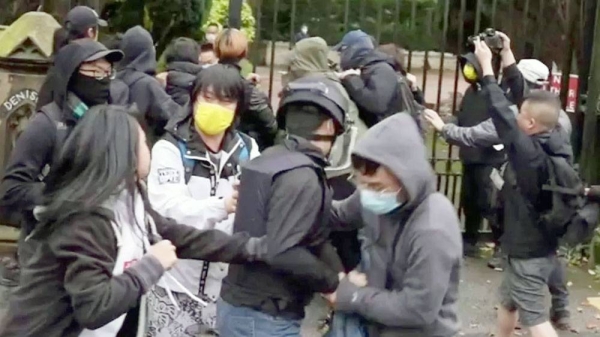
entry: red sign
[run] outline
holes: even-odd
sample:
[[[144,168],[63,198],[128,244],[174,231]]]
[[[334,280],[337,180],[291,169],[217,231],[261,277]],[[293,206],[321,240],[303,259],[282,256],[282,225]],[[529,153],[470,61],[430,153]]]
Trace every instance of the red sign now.
[[[577,104],[578,96],[578,88],[579,82],[578,75],[571,74],[569,79],[568,88],[568,92],[566,105],[565,112],[575,112]],[[559,95],[561,90],[562,73],[553,73],[550,77],[549,90]]]

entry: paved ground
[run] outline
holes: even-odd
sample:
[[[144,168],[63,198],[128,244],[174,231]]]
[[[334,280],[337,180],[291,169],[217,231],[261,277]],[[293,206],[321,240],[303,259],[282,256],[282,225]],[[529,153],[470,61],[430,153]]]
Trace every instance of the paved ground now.
[[[459,315],[462,322],[462,331],[460,335],[476,337],[493,336],[496,320],[496,314],[495,310],[497,289],[501,280],[502,273],[487,268],[484,260],[467,259],[464,266],[460,290]],[[588,297],[600,296],[600,283],[596,282],[587,272],[579,269],[570,268],[569,277],[572,284],[570,288],[571,309],[574,328],[578,329],[579,333],[567,332],[560,332],[559,337],[584,336],[598,336],[600,324],[600,312],[586,303]],[[315,314],[323,312],[323,308],[315,306],[310,310],[304,329],[304,337],[316,337],[322,335],[315,332]],[[527,336],[526,331],[516,331],[515,335]]]

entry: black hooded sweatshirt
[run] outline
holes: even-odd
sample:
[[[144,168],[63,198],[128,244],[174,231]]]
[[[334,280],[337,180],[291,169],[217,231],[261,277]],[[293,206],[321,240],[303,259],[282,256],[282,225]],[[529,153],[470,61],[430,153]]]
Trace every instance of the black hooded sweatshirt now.
[[[194,82],[203,67],[199,63],[199,49],[198,45],[194,40],[187,38],[179,38],[174,43],[166,57],[168,77],[167,78],[166,91],[177,104],[184,107],[190,100]]]
[[[382,120],[402,110],[402,104],[398,88],[398,81],[393,62],[387,55],[375,50],[366,48],[356,48],[352,47],[342,52],[340,66],[344,69],[361,69],[361,76],[350,75],[343,79],[342,82],[349,95],[359,108],[359,117],[370,127]]]
[[[58,129],[67,129],[67,133],[77,122],[77,118],[73,115],[72,103],[66,103],[69,95],[68,84],[72,76],[83,62],[92,55],[105,48],[100,44],[91,40],[87,40],[71,44],[61,49],[55,59],[56,80],[54,84],[53,96],[54,101],[47,105],[48,108],[57,109],[60,120],[53,120],[45,113],[39,112],[34,115],[23,132],[18,138],[5,170],[4,176],[0,185],[0,205],[5,213],[9,209],[11,214],[3,214],[4,218],[17,219],[28,233],[36,223],[32,211],[35,206],[40,204],[41,193],[43,188],[43,173],[46,167],[52,164],[57,148],[62,144],[58,144]],[[76,99],[72,93],[70,102]]]
[[[278,125],[268,97],[262,92],[252,83],[244,78],[245,84],[244,98],[238,103],[236,115],[240,117],[237,129],[255,139],[261,151],[268,147],[274,145],[278,130]],[[242,78],[241,69],[237,60],[231,60],[221,59],[219,63],[232,67],[239,71]]]
[[[148,136],[151,143],[164,134],[164,128],[170,118],[180,107],[167,93],[155,77],[156,65],[156,53],[151,35],[142,26],[137,26],[128,30],[123,36],[121,43],[121,48],[125,55],[120,64],[120,70],[116,76],[129,87],[129,104],[136,103],[139,114],[139,119]]]

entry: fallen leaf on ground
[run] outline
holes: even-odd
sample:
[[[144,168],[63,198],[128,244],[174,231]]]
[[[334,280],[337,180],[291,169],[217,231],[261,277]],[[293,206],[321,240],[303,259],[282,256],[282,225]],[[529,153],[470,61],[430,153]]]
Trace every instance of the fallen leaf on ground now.
[[[591,275],[596,275],[596,272],[593,270],[588,270],[588,273]]]
[[[577,311],[581,313],[582,311],[583,313],[583,308],[579,307],[578,306]]]
[[[596,324],[588,323],[586,326],[587,329],[592,330],[598,329],[598,325]]]

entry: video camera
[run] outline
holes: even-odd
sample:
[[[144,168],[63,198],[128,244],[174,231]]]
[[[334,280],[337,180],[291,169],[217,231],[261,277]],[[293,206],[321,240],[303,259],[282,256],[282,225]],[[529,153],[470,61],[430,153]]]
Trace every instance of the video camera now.
[[[492,52],[496,54],[499,54],[503,48],[503,41],[500,35],[498,35],[495,29],[491,28],[486,28],[483,32],[476,35],[470,36],[467,39],[467,46],[470,48],[471,52],[474,52],[475,45],[474,44],[477,38],[485,42]]]

